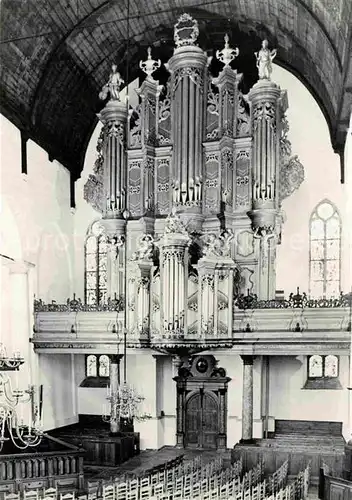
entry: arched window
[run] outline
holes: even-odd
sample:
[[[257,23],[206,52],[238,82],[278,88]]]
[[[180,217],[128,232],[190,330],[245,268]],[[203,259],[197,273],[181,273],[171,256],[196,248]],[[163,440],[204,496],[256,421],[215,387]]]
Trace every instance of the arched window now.
[[[311,297],[318,298],[339,296],[340,291],[340,267],[341,245],[341,222],[339,214],[337,210],[333,204],[327,200],[324,200],[315,208],[311,216],[310,223],[310,281],[309,285]]]
[[[86,358],[86,376],[89,377],[96,377],[97,375],[97,357],[94,355],[88,355]]]
[[[107,300],[107,239],[98,224],[93,224],[87,235],[85,247],[85,300],[86,304],[104,304]]]
[[[308,370],[310,379],[311,378],[322,377],[323,375],[323,360],[322,356],[316,355],[314,355],[309,357],[309,366]]]
[[[110,361],[109,357],[106,355],[100,355],[98,364],[99,366],[99,377],[109,377]]]
[[[324,356],[318,355],[313,355],[308,357],[308,379],[328,378],[330,379],[338,377],[338,366],[339,360],[337,356],[333,355],[328,355]]]
[[[108,355],[99,355],[91,354],[86,356],[86,377],[91,377],[108,378],[110,369],[110,359]]]

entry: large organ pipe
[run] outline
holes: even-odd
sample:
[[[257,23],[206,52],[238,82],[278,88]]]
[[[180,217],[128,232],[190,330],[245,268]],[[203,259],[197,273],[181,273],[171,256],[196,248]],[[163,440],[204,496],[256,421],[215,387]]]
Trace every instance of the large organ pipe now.
[[[261,143],[260,165],[261,166],[260,171],[261,176],[260,185],[261,190],[260,191],[261,197],[262,199],[266,189],[265,167],[266,155],[266,151],[265,130],[265,126],[266,122],[263,118],[261,121],[261,128],[260,126],[261,135],[260,139]]]
[[[200,196],[199,182],[202,177],[202,165],[201,161],[203,123],[204,119],[203,104],[203,98],[204,80],[207,57],[203,50],[198,47],[193,39],[186,44],[177,44],[173,55],[167,64],[171,74],[171,83],[174,114],[172,124],[174,180],[180,194],[180,200],[176,199],[177,204],[189,207],[200,206]]]
[[[175,290],[174,296],[175,300],[175,311],[178,319],[180,322],[180,303],[179,299],[180,289],[179,290]],[[175,281],[179,286],[180,280],[180,264],[178,260],[176,262],[176,272]]]

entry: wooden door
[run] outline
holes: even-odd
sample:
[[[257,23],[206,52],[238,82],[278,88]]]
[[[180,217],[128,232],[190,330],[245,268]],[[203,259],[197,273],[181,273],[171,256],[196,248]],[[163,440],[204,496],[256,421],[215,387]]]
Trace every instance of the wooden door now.
[[[186,417],[185,421],[186,425],[186,441],[185,445],[190,448],[194,448],[217,449],[218,421],[218,405],[215,397],[206,392],[193,395],[189,400],[186,409]]]

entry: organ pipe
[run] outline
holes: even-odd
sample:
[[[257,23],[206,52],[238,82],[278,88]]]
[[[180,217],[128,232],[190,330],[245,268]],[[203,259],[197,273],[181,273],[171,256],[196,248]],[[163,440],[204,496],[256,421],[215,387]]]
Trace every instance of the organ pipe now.
[[[191,43],[185,46],[181,45],[176,47],[173,55],[168,64],[171,75],[172,98],[174,114],[172,124],[173,162],[174,188],[178,192],[172,197],[177,206],[197,207],[201,208],[201,191],[198,186],[203,176],[201,168],[202,134],[204,118],[203,105],[204,80],[207,58],[204,52],[195,44]]]

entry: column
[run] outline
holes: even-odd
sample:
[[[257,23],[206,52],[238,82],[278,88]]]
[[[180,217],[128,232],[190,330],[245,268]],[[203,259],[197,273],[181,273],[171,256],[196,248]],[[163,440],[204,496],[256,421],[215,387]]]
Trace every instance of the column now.
[[[226,449],[227,433],[227,388],[220,388],[219,391],[219,411],[220,415],[219,424],[219,434],[218,445],[219,449]]]
[[[183,363],[182,358],[178,355],[172,356],[172,363],[173,379],[176,383],[176,443],[177,448],[183,448],[184,444],[184,430],[185,426],[184,422],[185,414],[185,388],[183,383],[179,376],[179,370]]]
[[[110,374],[109,372],[110,390],[111,405],[110,416],[110,434],[117,434],[120,430],[120,420],[119,415],[117,409],[117,401],[119,385],[119,366],[122,355],[110,355]]]
[[[268,437],[269,423],[269,360],[269,356],[263,356],[262,359],[261,388],[261,416],[263,424],[263,437],[266,438]]]
[[[253,363],[254,357],[245,355],[241,356],[243,363],[243,383],[242,406],[242,437],[241,442],[246,443],[250,443],[253,438]]]
[[[177,417],[176,440],[176,445],[179,449],[184,447],[184,439],[185,421],[184,423],[185,415],[185,388],[177,386],[177,391]]]

